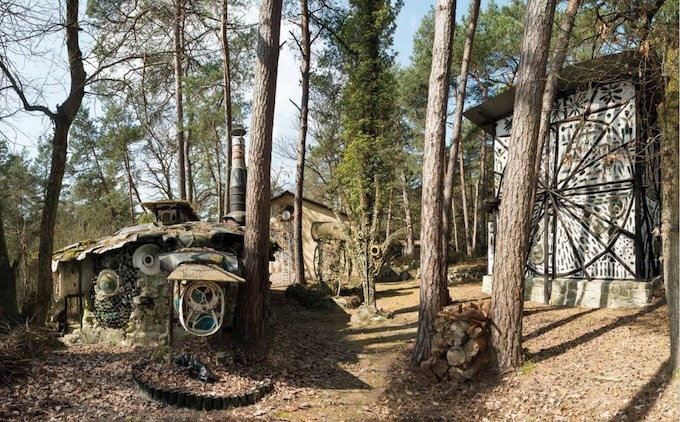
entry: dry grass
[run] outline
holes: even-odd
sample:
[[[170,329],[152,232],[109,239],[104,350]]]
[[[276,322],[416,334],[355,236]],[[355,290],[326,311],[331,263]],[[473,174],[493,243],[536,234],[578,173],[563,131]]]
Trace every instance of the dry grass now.
[[[43,327],[32,326],[27,324],[15,326],[5,325],[0,326],[0,384],[5,385],[9,385],[18,379],[27,375],[30,371],[30,365],[32,361],[45,355],[46,352],[64,346],[56,339],[56,334],[53,330]]]

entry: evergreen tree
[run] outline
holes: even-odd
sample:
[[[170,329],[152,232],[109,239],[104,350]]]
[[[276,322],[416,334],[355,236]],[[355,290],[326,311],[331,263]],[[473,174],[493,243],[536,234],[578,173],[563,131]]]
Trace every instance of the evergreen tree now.
[[[391,69],[395,60],[391,51],[394,21],[402,3],[398,1],[394,4],[385,0],[351,0],[348,15],[341,28],[340,36],[343,41],[341,48],[344,70],[347,75],[347,82],[342,91],[342,132],[341,139],[344,146],[337,172],[337,187],[350,218],[349,249],[362,282],[365,303],[371,310],[376,310],[375,279],[383,262],[380,255],[391,239],[382,240],[379,232],[383,205],[381,195],[394,176],[391,159],[398,149],[395,140],[395,79]]]

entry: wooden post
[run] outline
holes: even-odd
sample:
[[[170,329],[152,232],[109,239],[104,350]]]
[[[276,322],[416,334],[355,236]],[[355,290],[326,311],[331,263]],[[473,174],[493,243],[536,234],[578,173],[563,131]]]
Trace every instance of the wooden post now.
[[[80,328],[82,331],[83,325],[83,319],[84,315],[83,304],[82,281],[82,266],[78,265],[78,274],[79,272],[78,281],[78,303],[80,324]]]
[[[172,282],[168,285],[169,293],[169,297],[168,328],[167,343],[168,347],[172,347],[173,339],[173,330],[174,308],[174,286],[176,286],[177,281]]]

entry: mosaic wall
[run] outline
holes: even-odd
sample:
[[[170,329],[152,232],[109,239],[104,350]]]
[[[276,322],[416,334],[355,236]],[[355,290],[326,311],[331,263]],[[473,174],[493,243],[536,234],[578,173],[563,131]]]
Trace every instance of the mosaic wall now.
[[[640,182],[653,164],[642,158],[647,154],[639,139],[640,130],[637,126],[636,93],[634,85],[628,82],[619,82],[581,90],[557,100],[554,105],[550,135],[544,148],[536,200],[533,216],[532,243],[527,263],[528,275],[542,275],[546,272],[556,277],[630,279],[651,277],[659,270],[655,259],[658,247],[655,242],[653,231],[659,224],[658,192]],[[496,121],[494,172],[496,194],[498,197],[507,160],[512,121],[512,116]]]

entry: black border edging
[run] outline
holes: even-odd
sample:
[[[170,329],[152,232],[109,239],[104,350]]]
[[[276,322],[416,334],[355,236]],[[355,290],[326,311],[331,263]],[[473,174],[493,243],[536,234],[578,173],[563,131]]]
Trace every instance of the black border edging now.
[[[146,397],[174,407],[208,411],[213,410],[224,410],[232,408],[251,405],[256,403],[274,390],[274,382],[270,379],[266,379],[244,393],[238,393],[226,396],[211,396],[189,393],[173,389],[164,389],[153,385],[141,375],[141,370],[147,362],[140,362],[132,365],[132,379],[136,388]]]

